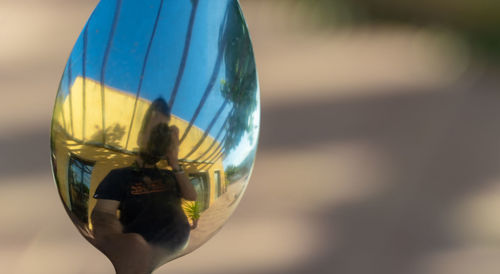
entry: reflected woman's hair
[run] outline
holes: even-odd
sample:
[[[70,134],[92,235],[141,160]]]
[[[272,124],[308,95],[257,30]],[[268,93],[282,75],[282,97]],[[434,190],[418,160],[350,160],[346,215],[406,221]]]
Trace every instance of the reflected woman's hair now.
[[[171,114],[170,108],[167,103],[163,98],[159,97],[152,102],[145,114],[142,122],[141,129],[139,133],[139,139],[143,135],[152,118],[155,113],[159,113],[167,117],[168,118],[170,118]]]

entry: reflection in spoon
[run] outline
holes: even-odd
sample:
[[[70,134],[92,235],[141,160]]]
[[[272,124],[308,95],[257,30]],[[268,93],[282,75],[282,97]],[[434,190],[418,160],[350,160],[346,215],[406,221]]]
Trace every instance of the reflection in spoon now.
[[[112,261],[117,273],[149,273],[166,262],[193,251],[213,236],[234,211],[246,187],[253,165],[257,143],[259,122],[259,102],[257,77],[252,47],[246,26],[237,0],[205,1],[174,1],[154,0],[147,3],[137,0],[102,0],[96,8],[75,45],[62,78],[54,108],[51,136],[52,159],[54,176],[61,199],[72,221],[83,235]]]

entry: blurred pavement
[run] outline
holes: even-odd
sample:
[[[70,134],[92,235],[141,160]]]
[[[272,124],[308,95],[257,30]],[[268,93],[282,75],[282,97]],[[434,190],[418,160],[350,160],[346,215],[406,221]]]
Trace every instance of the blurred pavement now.
[[[246,273],[431,274],[494,274],[500,269],[500,219],[496,217],[500,209],[500,79],[495,68],[482,66],[468,54],[467,47],[449,35],[411,26],[380,26],[337,29],[333,31],[319,31],[306,26],[307,17],[280,2],[246,0],[242,4],[253,40],[261,82],[262,120],[260,146],[251,182],[239,207],[227,224],[213,239],[199,249],[160,268],[156,273],[219,273]],[[24,1],[4,0],[0,5],[0,32],[4,38],[0,45],[0,170],[0,264],[3,273],[113,273],[112,267],[105,257],[82,238],[66,216],[52,180],[49,161],[49,122],[58,82],[74,42],[97,1],[29,0]]]

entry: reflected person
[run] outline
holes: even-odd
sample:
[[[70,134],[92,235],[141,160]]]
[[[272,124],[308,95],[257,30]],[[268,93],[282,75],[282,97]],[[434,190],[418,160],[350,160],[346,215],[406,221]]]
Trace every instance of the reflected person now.
[[[96,242],[99,247],[111,260],[118,274],[124,274],[131,273],[135,274],[150,273],[161,257],[172,256],[186,246],[189,238],[190,225],[181,205],[181,198],[191,201],[196,200],[196,191],[178,163],[179,137],[179,131],[177,127],[167,125],[170,121],[170,110],[164,99],[160,98],[152,102],[145,115],[138,138],[139,152],[132,166],[112,170],[97,187],[94,197],[97,202],[92,214],[92,223]],[[158,168],[156,164],[164,158],[173,171]]]

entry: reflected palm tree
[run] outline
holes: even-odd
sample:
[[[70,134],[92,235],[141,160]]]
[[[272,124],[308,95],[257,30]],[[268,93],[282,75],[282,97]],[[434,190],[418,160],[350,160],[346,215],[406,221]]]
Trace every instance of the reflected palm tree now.
[[[253,129],[253,114],[257,106],[257,75],[253,52],[247,26],[236,16],[242,16],[241,13],[232,13],[230,19],[233,23],[230,24],[225,34],[227,39],[232,39],[227,43],[231,46],[230,50],[226,50],[224,55],[226,74],[226,78],[223,83],[222,96],[232,102],[232,108],[227,125],[227,130],[228,134],[224,146],[227,153],[236,146],[241,140],[245,133],[252,133]]]
[[[221,61],[224,60],[226,73],[226,79],[222,81],[222,86],[221,93],[225,100],[232,102],[232,109],[229,114],[226,125],[226,133],[224,145],[225,151],[229,151],[238,145],[245,133],[251,133],[253,129],[253,113],[257,105],[257,99],[256,95],[257,85],[257,78],[253,53],[246,25],[240,20],[242,16],[240,12],[232,12],[231,7],[226,10],[224,22],[221,28],[221,36],[219,42],[219,51],[211,78],[203,96],[187,128],[182,135],[181,142],[185,139],[206,101],[208,96],[212,89],[221,66]],[[194,147],[194,151],[199,148],[204,138],[202,138],[199,145]],[[195,152],[191,151],[188,156]]]
[[[245,133],[251,133],[253,129],[253,113],[257,105],[257,99],[256,95],[257,85],[257,78],[253,53],[246,25],[240,20],[242,16],[240,12],[233,12],[230,6],[226,11],[224,20],[221,26],[219,44],[219,50],[212,74],[209,82],[198,106],[195,112],[181,138],[181,143],[184,141],[200,112],[213,88],[223,60],[225,65],[226,75],[226,79],[222,80],[222,85],[221,94],[225,98],[224,105],[228,102],[232,102],[232,108],[224,123],[225,136],[221,143],[224,148],[217,149],[208,156],[205,161],[212,162],[222,157],[240,142]],[[191,156],[202,144],[222,110],[220,108],[214,117],[206,130],[207,131],[193,148],[184,158]],[[213,146],[214,141],[207,150],[198,157],[195,161],[199,160],[207,154]],[[219,132],[216,136],[221,136]]]

